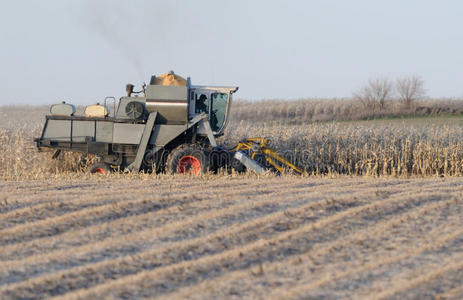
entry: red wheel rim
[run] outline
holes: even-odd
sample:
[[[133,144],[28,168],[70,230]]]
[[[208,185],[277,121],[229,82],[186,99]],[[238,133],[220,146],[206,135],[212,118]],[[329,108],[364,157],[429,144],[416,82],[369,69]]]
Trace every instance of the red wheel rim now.
[[[199,160],[196,157],[192,156],[184,156],[179,160],[177,168],[177,173],[182,174],[198,175],[201,171],[201,164]]]
[[[94,169],[93,173],[96,174],[105,174],[105,170],[102,168],[97,168],[95,169]]]

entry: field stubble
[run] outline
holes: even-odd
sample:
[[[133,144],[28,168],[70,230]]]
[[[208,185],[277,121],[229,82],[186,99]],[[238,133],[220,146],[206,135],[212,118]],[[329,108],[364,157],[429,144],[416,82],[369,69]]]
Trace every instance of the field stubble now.
[[[159,178],[154,181],[108,178],[104,181],[91,182],[84,180],[5,182],[0,185],[2,221],[0,225],[0,299],[56,297],[66,299],[157,297],[168,299],[186,298],[209,299],[241,297],[248,298],[302,298],[307,297],[368,298],[374,295],[386,298],[398,295],[404,298],[445,293],[461,297],[463,244],[463,218],[462,186],[458,178],[413,179],[329,178],[305,178],[289,176],[261,178],[221,176],[206,180],[202,178]]]

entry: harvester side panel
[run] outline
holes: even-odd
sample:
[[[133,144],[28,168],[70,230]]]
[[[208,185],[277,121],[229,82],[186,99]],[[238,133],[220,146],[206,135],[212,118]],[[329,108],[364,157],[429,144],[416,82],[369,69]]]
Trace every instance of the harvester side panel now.
[[[177,137],[187,129],[185,125],[165,125],[159,124],[161,125],[155,125],[152,135],[151,134],[150,144],[155,146],[161,148],[165,146],[170,142]]]
[[[113,131],[114,123],[112,122],[96,121],[95,136],[95,141],[107,143],[112,143],[113,139]]]
[[[43,139],[46,139],[58,141],[70,141],[71,139],[71,122],[68,120],[48,120],[48,122],[43,135]]]
[[[94,137],[95,135],[95,128],[96,124],[95,121],[78,121],[72,122],[74,121],[68,121],[71,122],[72,128],[72,141],[75,142],[85,142],[87,137]],[[74,123],[78,122],[78,124]]]
[[[184,124],[188,123],[188,88],[183,86],[167,86],[149,85],[146,89],[146,108],[147,112],[158,112],[158,122],[156,123]]]
[[[83,143],[89,140],[97,142],[138,145],[141,139],[145,125],[143,124],[117,123],[112,121],[94,120],[82,120],[70,119],[66,120],[60,119],[55,119],[49,118],[47,124],[48,125],[44,128],[43,139],[54,141],[64,141],[78,143]]]
[[[130,144],[139,145],[145,126],[144,124],[132,124],[118,123],[114,123],[113,136],[113,143],[118,144]]]

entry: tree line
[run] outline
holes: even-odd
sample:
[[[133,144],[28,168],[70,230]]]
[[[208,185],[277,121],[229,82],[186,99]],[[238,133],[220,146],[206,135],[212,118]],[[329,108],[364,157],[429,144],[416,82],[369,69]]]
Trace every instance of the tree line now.
[[[424,81],[421,76],[417,75],[398,78],[394,81],[391,80],[385,77],[370,79],[367,84],[362,87],[357,91],[353,93],[353,98],[361,102],[364,108],[368,110],[384,110],[388,102],[389,101],[395,99],[399,100],[407,110],[412,108],[416,101],[423,99],[426,95],[426,90],[424,86]]]

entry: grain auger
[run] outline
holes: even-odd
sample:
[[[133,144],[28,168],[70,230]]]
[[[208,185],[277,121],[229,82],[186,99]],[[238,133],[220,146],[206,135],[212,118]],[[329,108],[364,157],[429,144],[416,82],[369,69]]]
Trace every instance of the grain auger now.
[[[270,147],[270,140],[265,138],[249,138],[239,142],[237,146],[231,150],[236,154],[233,156],[249,169],[257,173],[262,173],[270,170],[278,173],[289,172],[289,173],[293,172],[297,174],[303,174],[303,171],[288,160],[279,155],[275,150]]]

